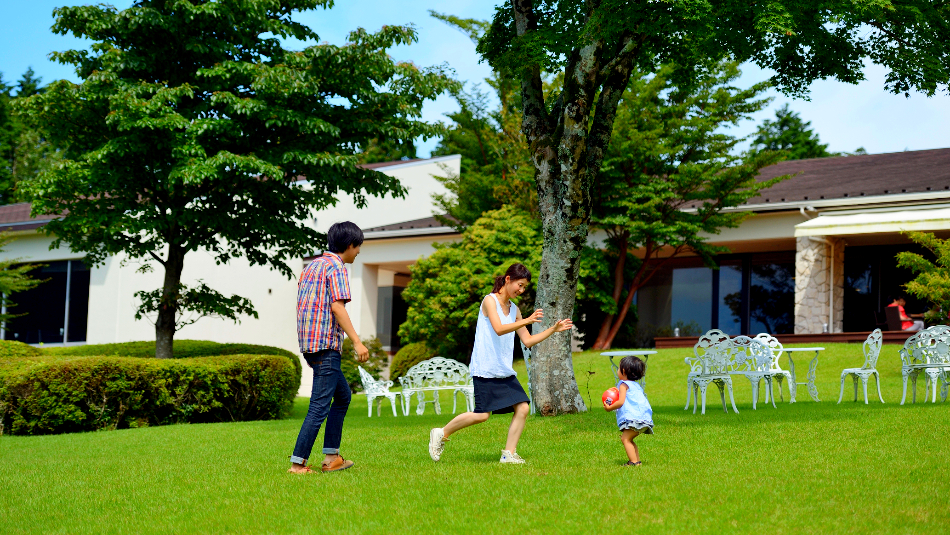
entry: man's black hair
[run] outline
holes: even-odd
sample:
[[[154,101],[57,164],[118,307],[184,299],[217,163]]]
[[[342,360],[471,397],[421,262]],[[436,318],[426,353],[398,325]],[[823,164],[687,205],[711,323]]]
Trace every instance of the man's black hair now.
[[[328,244],[328,251],[339,254],[345,252],[350,245],[356,246],[361,246],[364,240],[364,236],[362,230],[354,223],[348,221],[333,224],[330,228],[327,234]]]

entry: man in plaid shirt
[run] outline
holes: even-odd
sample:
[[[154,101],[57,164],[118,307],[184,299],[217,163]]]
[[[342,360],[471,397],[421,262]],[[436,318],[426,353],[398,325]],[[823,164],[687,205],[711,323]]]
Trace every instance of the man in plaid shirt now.
[[[306,465],[323,420],[327,421],[323,451],[325,456],[321,468],[323,472],[343,470],[353,466],[353,461],[344,459],[339,453],[344,419],[351,399],[351,390],[341,370],[341,353],[344,332],[353,342],[358,361],[365,362],[368,358],[368,350],[361,342],[345,309],[345,303],[351,300],[349,279],[344,264],[351,264],[359,253],[363,238],[362,230],[352,222],[335,223],[328,231],[328,250],[309,264],[301,274],[298,284],[297,325],[300,349],[309,366],[313,369],[313,387],[308,410],[291,457],[292,466],[289,471],[296,473],[308,473],[314,471]]]

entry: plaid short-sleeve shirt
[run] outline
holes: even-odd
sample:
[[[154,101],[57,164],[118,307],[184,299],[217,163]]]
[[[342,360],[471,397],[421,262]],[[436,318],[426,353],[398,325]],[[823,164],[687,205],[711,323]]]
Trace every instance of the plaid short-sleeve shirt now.
[[[344,333],[331,311],[331,304],[335,301],[342,300],[347,303],[351,298],[348,274],[341,259],[338,255],[328,252],[310,262],[301,274],[298,283],[297,314],[297,325],[299,346],[302,353],[313,353],[326,349],[341,351]]]

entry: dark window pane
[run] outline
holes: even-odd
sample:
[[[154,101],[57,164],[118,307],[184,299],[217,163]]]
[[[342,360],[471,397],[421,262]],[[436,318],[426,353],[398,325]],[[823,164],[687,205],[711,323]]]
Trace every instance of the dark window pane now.
[[[718,329],[728,334],[733,335],[741,334],[742,275],[742,265],[724,265],[720,266],[719,287],[719,293],[720,299],[718,304],[719,312],[719,322]]]
[[[679,324],[693,327],[690,331],[704,331],[710,329],[711,315],[712,281],[712,269],[703,267],[695,268],[679,268],[673,270],[672,295],[671,325],[675,326]]]
[[[15,306],[8,307],[8,314],[23,314],[6,322],[5,339],[20,341],[26,343],[62,343],[65,311],[65,302],[67,267],[67,262],[49,262],[29,274],[33,277],[45,281],[28,291],[12,294],[9,298]]]
[[[770,264],[752,264],[750,292],[750,334],[756,334],[762,332],[773,334],[789,334],[794,332],[794,263]]]
[[[69,325],[68,342],[82,342],[86,340],[88,304],[90,281],[90,272],[82,261],[71,261],[71,268],[69,315]]]

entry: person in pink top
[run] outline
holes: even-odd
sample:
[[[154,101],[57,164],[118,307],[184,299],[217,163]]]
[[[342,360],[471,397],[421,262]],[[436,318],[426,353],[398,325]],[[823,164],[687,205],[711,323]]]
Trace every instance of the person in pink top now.
[[[905,310],[906,301],[903,296],[897,296],[888,307],[897,307],[900,315],[901,325],[902,330],[907,331],[919,331],[925,328],[924,322],[920,319],[913,319],[916,318],[922,318],[924,314],[914,314],[908,315]]]

